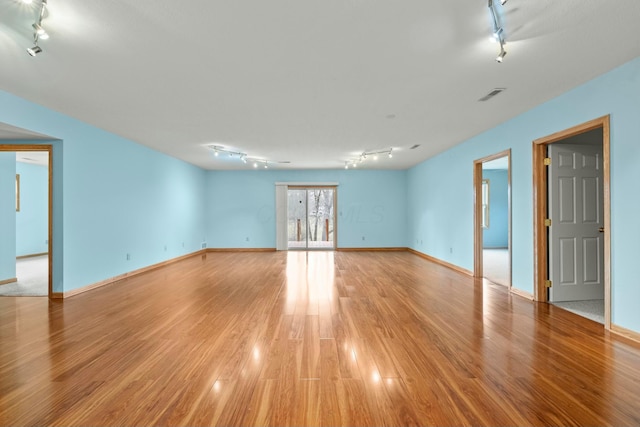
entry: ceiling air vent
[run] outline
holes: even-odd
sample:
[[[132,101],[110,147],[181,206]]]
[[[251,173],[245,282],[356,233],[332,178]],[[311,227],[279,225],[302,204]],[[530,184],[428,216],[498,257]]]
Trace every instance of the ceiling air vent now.
[[[507,89],[505,88],[496,88],[489,92],[489,93],[478,100],[479,102],[483,102],[487,101],[492,98],[504,91]]]
[[[420,148],[420,144],[417,144],[409,148],[413,150],[413,149],[417,149],[419,146]]]

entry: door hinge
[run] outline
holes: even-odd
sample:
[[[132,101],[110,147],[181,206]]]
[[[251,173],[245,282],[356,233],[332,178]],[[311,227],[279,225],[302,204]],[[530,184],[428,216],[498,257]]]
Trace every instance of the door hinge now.
[[[547,157],[543,159],[543,163],[546,167],[547,166],[551,165],[551,158],[549,157]]]
[[[546,280],[545,283],[546,288],[551,288],[552,286],[552,281],[550,280]]]
[[[546,227],[550,227],[552,223],[551,219],[547,218],[544,220],[544,224]]]

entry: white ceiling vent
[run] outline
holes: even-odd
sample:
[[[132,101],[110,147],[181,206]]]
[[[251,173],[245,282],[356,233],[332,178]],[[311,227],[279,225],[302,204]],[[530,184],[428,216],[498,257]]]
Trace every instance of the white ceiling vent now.
[[[507,89],[505,88],[496,88],[489,92],[489,93],[478,100],[479,102],[483,102],[487,101],[492,98],[504,91]]]
[[[413,150],[413,149],[417,149],[419,146],[420,148],[420,144],[417,144],[409,148]]]

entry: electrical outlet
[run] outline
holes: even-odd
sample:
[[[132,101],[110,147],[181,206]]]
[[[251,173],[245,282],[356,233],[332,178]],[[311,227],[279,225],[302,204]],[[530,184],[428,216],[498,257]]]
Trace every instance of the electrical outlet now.
[[[131,258],[131,256],[128,252],[126,255],[126,259],[128,262]]]
[[[365,236],[362,236],[362,241],[365,241]]]
[[[49,242],[49,240],[45,240],[45,244],[48,244]]]
[[[185,245],[184,242],[182,242],[182,246],[184,249]]]
[[[164,245],[164,250],[166,253],[167,249],[167,245]]]
[[[250,240],[250,238],[248,237],[246,237],[246,241],[249,242]]]
[[[204,249],[207,247],[207,243],[206,242],[202,242],[201,244],[201,248]]]
[[[453,249],[451,246],[450,248],[450,252],[452,255],[453,251]]]

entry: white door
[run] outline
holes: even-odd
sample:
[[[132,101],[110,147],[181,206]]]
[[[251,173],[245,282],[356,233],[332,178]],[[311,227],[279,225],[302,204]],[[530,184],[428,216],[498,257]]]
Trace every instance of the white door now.
[[[549,211],[551,222],[549,229],[549,274],[552,285],[549,291],[549,302],[604,299],[604,273],[603,194],[602,147],[597,145],[587,145],[555,143],[548,146],[551,163],[548,169],[548,183]]]

